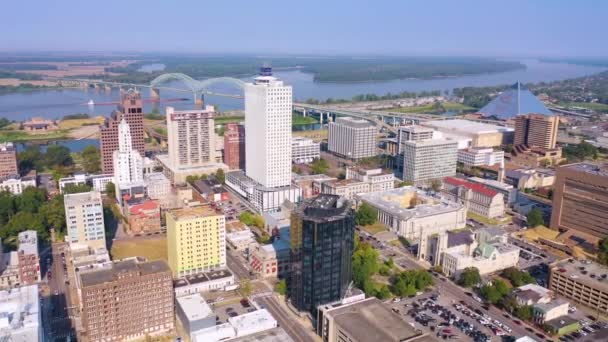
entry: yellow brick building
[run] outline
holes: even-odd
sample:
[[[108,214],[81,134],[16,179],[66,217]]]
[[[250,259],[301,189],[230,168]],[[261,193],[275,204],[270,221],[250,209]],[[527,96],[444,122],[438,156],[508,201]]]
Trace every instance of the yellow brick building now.
[[[168,252],[168,261],[174,277],[178,277],[212,270],[225,267],[226,263],[225,224],[225,219],[224,215],[216,213],[213,209],[207,206],[198,206],[167,211],[166,217]]]

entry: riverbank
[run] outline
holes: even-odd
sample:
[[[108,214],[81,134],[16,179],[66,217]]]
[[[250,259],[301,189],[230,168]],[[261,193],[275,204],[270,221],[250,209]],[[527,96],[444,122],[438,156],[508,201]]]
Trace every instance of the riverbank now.
[[[57,123],[57,128],[46,132],[36,131],[28,131],[20,129],[18,123],[13,123],[0,131],[0,141],[22,142],[35,141],[69,140],[70,139],[78,140],[85,139],[93,139],[99,137],[99,125],[103,124],[104,118],[100,116],[94,118],[72,119],[62,120]]]

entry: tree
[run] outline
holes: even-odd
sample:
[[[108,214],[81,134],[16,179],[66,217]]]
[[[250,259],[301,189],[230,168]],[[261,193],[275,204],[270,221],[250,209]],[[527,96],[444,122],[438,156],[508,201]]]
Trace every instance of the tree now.
[[[516,308],[514,313],[516,317],[517,317],[523,320],[528,320],[532,319],[533,315],[533,310],[532,306],[528,305],[523,305],[525,306],[520,306]]]
[[[398,188],[406,186],[413,186],[413,182],[409,181],[403,181],[397,184],[399,185],[395,186]]]
[[[59,145],[50,145],[47,149],[44,160],[47,166],[51,167],[56,166],[69,166],[73,164],[72,158],[70,154],[70,149],[65,146]]]
[[[280,281],[275,285],[275,292],[276,292],[284,296],[285,295],[287,294],[287,287],[286,280],[284,279]]]
[[[373,248],[369,243],[359,243],[353,255],[352,270],[354,283],[359,288],[364,289],[366,282],[371,282],[371,277],[379,270],[378,255],[379,257],[378,251]],[[366,295],[371,292],[366,291]],[[372,288],[373,290],[373,283]]]
[[[459,279],[458,280],[458,284],[464,287],[469,287],[473,286],[477,284],[481,281],[481,277],[479,271],[476,267],[466,267],[460,275]]]
[[[225,174],[223,169],[219,168],[218,169],[215,174],[215,177],[218,182],[222,184],[226,183],[225,182]]]
[[[251,294],[252,290],[252,286],[251,282],[247,279],[244,279],[240,281],[239,291],[243,297],[249,297]]]
[[[502,272],[502,276],[510,281],[512,285],[518,287],[527,284],[536,283],[536,279],[529,274],[528,272],[519,270],[519,269],[512,267],[506,269]]]
[[[320,158],[313,161],[310,166],[313,174],[324,174],[329,168],[327,161],[321,158]]]
[[[105,187],[106,195],[110,198],[116,198],[116,188],[114,183],[112,182],[108,182]]]
[[[21,195],[16,198],[16,204],[18,211],[29,213],[37,213],[39,208],[45,203],[47,199],[47,195],[46,190],[39,188],[32,187],[28,187],[23,190]]]
[[[95,173],[100,171],[100,155],[98,149],[92,145],[87,145],[81,153],[82,162],[84,170],[88,173]]]
[[[534,228],[541,225],[544,225],[544,222],[543,215],[540,209],[536,208],[534,208],[530,210],[530,211],[527,215],[527,222],[529,227]]]
[[[42,154],[39,147],[33,145],[27,147],[23,152],[18,153],[19,169],[21,174],[26,174],[30,171],[35,169],[39,171],[41,170],[42,162]]]
[[[604,238],[599,242],[598,249],[598,262],[599,262],[605,265],[608,265],[608,238]],[[0,208],[1,206],[1,201],[0,203]]]
[[[56,231],[54,232],[62,234],[66,232],[66,227],[64,201],[63,194],[55,196],[43,206],[40,210],[40,212],[43,216],[46,222],[46,226],[50,229],[52,228]]]
[[[359,208],[356,213],[355,217],[355,221],[357,225],[370,225],[375,223],[377,219],[378,214],[377,210],[368,204],[364,202]]]
[[[494,288],[495,287],[489,284],[488,284],[481,287],[480,292],[481,296],[488,302],[492,304],[495,304],[499,302],[502,298],[501,294]]]

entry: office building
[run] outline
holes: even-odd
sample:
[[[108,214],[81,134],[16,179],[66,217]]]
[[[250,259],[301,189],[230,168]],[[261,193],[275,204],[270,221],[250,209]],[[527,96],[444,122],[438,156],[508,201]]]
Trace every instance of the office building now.
[[[504,126],[459,119],[453,120],[438,120],[421,122],[421,125],[431,128],[441,133],[443,138],[452,140],[459,141],[459,149],[471,148],[490,148],[513,143],[514,128]]]
[[[518,189],[509,184],[490,179],[485,179],[477,177],[470,177],[466,179],[470,182],[484,185],[485,187],[500,193],[503,195],[504,204],[508,206],[512,204],[516,201],[517,197]]]
[[[123,118],[129,126],[132,140],[132,149],[137,151],[141,156],[145,155],[144,129],[143,122],[143,102],[141,94],[137,91],[131,89],[127,91],[121,91],[121,100],[117,109],[112,113],[111,117],[105,119],[104,123],[100,128],[100,149],[102,169],[104,174],[114,174],[114,167],[113,156],[115,151],[119,149],[119,136],[118,127]]]
[[[426,182],[432,180],[455,175],[457,163],[457,142],[449,140],[439,139],[431,140],[409,141],[403,142],[403,163],[400,168],[402,169],[402,180],[416,183],[421,182]]]
[[[358,203],[366,203],[378,210],[378,221],[383,224],[393,233],[408,240],[413,244],[419,243],[418,258],[427,259],[427,248],[429,237],[435,234],[440,234],[448,231],[466,228],[466,209],[462,204],[429,196],[411,185],[386,191],[369,193],[356,196]]]
[[[499,165],[504,162],[504,151],[500,150],[495,151],[494,149],[490,148],[470,148],[458,150],[457,158],[457,162],[462,163],[464,167],[468,168],[480,166],[488,166]]]
[[[444,197],[451,201],[463,204],[468,211],[481,216],[489,218],[503,217],[505,208],[504,206],[503,194],[489,188],[482,184],[470,182],[465,180],[453,177],[446,177],[443,181],[443,186],[441,192]]]
[[[292,137],[292,159],[293,163],[309,163],[316,159],[320,159],[320,143],[316,142],[312,139],[303,137]]]
[[[245,83],[245,119],[246,141],[245,145],[246,153],[246,175],[263,186],[269,188],[289,186],[291,182],[292,106],[292,87],[286,85],[280,80],[272,76],[271,68],[262,66],[260,75],[254,78],[253,83]]]
[[[133,340],[143,338],[148,335],[154,336],[169,333],[174,330],[174,298],[171,272],[165,261],[142,262],[137,257],[112,263],[109,268],[103,268],[80,275],[82,299],[82,323],[87,335],[87,341]]]
[[[376,134],[376,128],[374,124],[366,120],[347,117],[338,117],[334,122],[329,122],[328,135],[328,150],[342,157],[350,159],[357,159],[375,156],[376,152],[377,139]]]
[[[580,231],[601,238],[608,237],[608,164],[598,165],[584,162],[557,167],[553,196],[553,206],[550,227],[562,231],[571,230]]]
[[[166,214],[168,253],[168,262],[175,277],[209,271],[225,267],[226,263],[226,243],[225,220],[224,215],[216,213],[210,206],[197,206],[179,209],[169,210]]]
[[[211,162],[215,162],[214,107],[208,105],[203,109],[180,111],[176,110],[172,107],[166,107],[166,113],[169,154],[169,163],[176,168],[185,167],[201,166]]]
[[[434,129],[422,126],[414,125],[410,126],[402,126],[398,128],[397,139],[397,143],[399,147],[404,142],[409,141],[432,140],[434,137],[437,138],[437,133],[435,133]],[[401,150],[401,148],[398,149]]]
[[[224,135],[224,163],[231,169],[236,169],[245,170],[245,128],[242,124],[232,123],[228,123],[223,127],[225,128]]]
[[[462,251],[453,251],[444,253],[443,256],[442,270],[445,275],[454,279],[458,279],[463,270],[469,267],[476,267],[481,275],[493,273],[512,267],[516,267],[519,261],[520,248],[511,244],[496,242],[494,243],[481,243],[473,250],[472,254]]]
[[[350,167],[346,169],[345,179],[351,179],[362,182],[370,184],[369,192],[375,192],[389,190],[394,188],[394,184],[395,178],[393,172],[386,171],[381,168]]]
[[[608,267],[594,262],[586,261],[580,261],[573,259],[567,259],[550,265],[548,288],[555,293],[568,299],[572,302],[583,305],[598,313],[604,315],[608,314],[608,283],[606,275],[608,275]]]
[[[132,140],[130,128],[125,119],[122,119],[118,127],[119,148],[113,152],[114,174],[117,200],[121,203],[123,196],[127,195],[130,197],[145,197],[145,184],[143,181],[143,158],[137,151],[132,148]]]
[[[319,314],[317,320],[317,333],[321,338],[323,342],[366,342],[370,341],[397,342],[409,341],[414,342],[429,342],[435,340],[428,335],[404,322],[399,316],[394,314],[387,306],[375,297],[371,297],[351,302],[341,301],[331,305],[323,305],[319,307]]]
[[[103,210],[101,196],[100,192],[92,191],[83,193],[69,194],[64,195],[65,214],[67,229],[66,241],[71,245],[85,245],[92,249],[105,248],[106,246]]]
[[[14,175],[19,173],[18,168],[16,150],[12,142],[7,142],[5,143],[0,143],[0,178],[2,177]]]
[[[144,175],[144,180],[147,190],[147,194],[149,198],[159,200],[167,198],[172,192],[171,182],[163,173],[159,172],[153,172]]]
[[[39,297],[39,289],[37,285],[29,285],[5,291],[0,291],[0,341],[15,341],[40,342],[45,341],[45,336],[42,324],[42,315]]]
[[[527,114],[525,115],[518,115],[515,119],[515,128],[514,145],[520,145],[535,146],[546,149],[554,149],[556,145],[559,122],[559,116],[550,116],[538,114]]]
[[[354,179],[345,179],[341,180],[335,180],[325,181],[320,183],[320,194],[328,194],[340,196],[345,198],[349,200],[352,200],[356,194],[361,194],[370,192],[370,184],[366,182],[359,181]]]
[[[535,113],[545,115],[553,115],[551,111],[524,85],[519,82],[517,82],[508,89],[502,92],[494,99],[480,110],[479,113],[481,113],[485,116],[492,116],[502,120],[507,120],[515,117],[520,114],[524,114]]]
[[[38,247],[37,232],[33,230],[29,230],[18,233],[18,252],[19,271],[20,285],[31,285],[41,281],[40,262]]]
[[[291,245],[292,269],[289,296],[291,302],[298,310],[308,312],[316,317],[316,308],[320,305],[339,300],[346,292],[352,277],[352,257],[354,245],[354,215],[349,201],[334,195],[320,195],[303,203],[292,213],[291,226]]]

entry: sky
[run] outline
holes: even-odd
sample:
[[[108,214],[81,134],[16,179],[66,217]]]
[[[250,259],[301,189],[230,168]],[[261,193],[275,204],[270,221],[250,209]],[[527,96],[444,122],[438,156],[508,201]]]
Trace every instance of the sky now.
[[[157,52],[211,54],[232,53],[274,54],[387,55],[555,57],[608,57],[608,25],[608,1],[536,0],[464,0],[426,1],[390,0],[322,0],[291,1],[261,0],[96,0],[5,0],[0,3],[0,51],[84,51]]]

